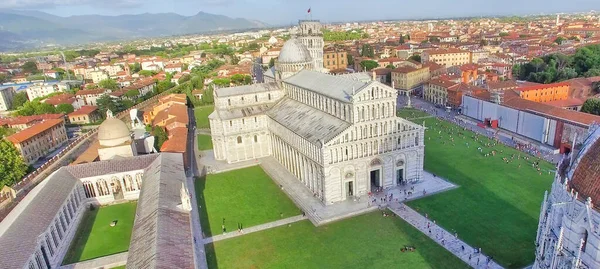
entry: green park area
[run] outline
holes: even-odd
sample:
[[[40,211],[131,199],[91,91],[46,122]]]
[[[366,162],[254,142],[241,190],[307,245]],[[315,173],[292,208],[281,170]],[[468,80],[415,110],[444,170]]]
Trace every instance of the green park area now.
[[[428,114],[427,113],[417,109],[411,108],[405,108],[397,111],[397,116],[398,116],[405,119],[411,119],[418,118],[428,117],[432,116]]]
[[[459,236],[472,246],[482,248],[483,252],[491,256],[502,265],[509,268],[521,268],[532,263],[534,259],[535,241],[541,202],[545,191],[550,188],[554,173],[552,164],[500,144],[488,146],[493,141],[483,136],[478,136],[478,142],[474,138],[474,132],[466,131],[456,125],[433,118],[417,120],[419,124],[425,123],[428,128],[425,133],[425,170],[457,184],[459,188],[422,199],[409,202],[408,205],[431,218],[447,230],[457,232]],[[532,164],[539,161],[540,172]],[[496,152],[495,156],[491,155],[492,149]]]
[[[205,129],[210,128],[208,117],[213,111],[215,106],[211,105],[207,105],[209,106],[200,106],[195,108],[194,111],[195,118],[196,122],[196,127],[199,129]]]
[[[441,268],[448,269],[469,267],[464,263],[416,229],[397,217],[385,217],[378,211],[325,225],[316,227],[308,220],[220,241],[206,245],[206,251],[209,268],[383,268]],[[414,251],[401,252],[403,247],[415,247]]]
[[[199,134],[197,135],[198,145],[198,149],[201,150],[211,150],[213,149],[212,138],[210,135]]]
[[[245,228],[299,215],[302,213],[289,198],[285,195],[260,166],[255,166],[216,174],[210,174],[205,177],[197,179],[195,184],[200,214],[200,219],[203,231],[206,237],[222,233],[222,225],[224,224],[227,231],[236,231],[239,222]]]
[[[63,261],[63,264],[69,264],[124,252],[128,250],[134,221],[137,202],[126,203],[102,207],[87,211],[84,215],[69,249]],[[111,226],[112,221],[116,221],[116,225]]]

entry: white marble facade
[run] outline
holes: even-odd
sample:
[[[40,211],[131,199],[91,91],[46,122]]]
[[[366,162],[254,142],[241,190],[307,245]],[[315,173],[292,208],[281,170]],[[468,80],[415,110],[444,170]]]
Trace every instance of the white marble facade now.
[[[424,149],[424,127],[396,116],[397,90],[376,81],[361,81],[350,77],[336,76],[304,69],[284,78],[275,75],[275,82],[219,89],[215,89],[215,111],[209,117],[215,156],[217,160],[223,160],[232,163],[269,156],[273,156],[325,204],[342,201],[358,195],[363,195],[380,187],[387,188],[421,179],[423,167]],[[298,42],[291,39],[283,46],[287,53],[293,54],[289,48],[298,48]],[[299,48],[298,56],[285,56],[286,59],[305,59],[307,48]]]

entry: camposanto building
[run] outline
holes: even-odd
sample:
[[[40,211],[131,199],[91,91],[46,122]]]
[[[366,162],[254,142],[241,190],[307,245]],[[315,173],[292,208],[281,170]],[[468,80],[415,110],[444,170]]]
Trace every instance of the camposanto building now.
[[[421,179],[423,168],[424,146],[424,127],[396,116],[397,90],[371,79],[366,75],[355,74],[335,76],[321,72],[322,60],[322,49],[315,49],[315,44],[323,43],[318,21],[300,21],[300,38],[293,37],[284,44],[275,67],[265,74],[265,83],[219,89],[215,90],[215,111],[209,115],[215,158],[232,163],[272,156],[294,175],[317,197],[326,205],[345,200],[352,196],[361,195],[380,187],[389,187]]]

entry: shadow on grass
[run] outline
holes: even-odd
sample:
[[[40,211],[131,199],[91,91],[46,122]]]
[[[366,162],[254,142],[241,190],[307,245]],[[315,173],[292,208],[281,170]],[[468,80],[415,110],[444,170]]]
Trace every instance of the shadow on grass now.
[[[65,256],[62,263],[63,265],[81,262],[81,258],[86,244],[91,234],[91,231],[99,210],[100,209],[96,206],[89,205],[84,213],[84,215],[81,222],[79,223],[77,231],[72,241],[68,251]]]
[[[204,176],[196,177],[195,180],[195,189],[198,208],[201,227],[204,238],[212,236],[211,232],[211,228],[209,220],[208,213],[206,209],[206,203],[204,197],[204,192],[206,185],[206,171],[202,171]],[[205,251],[207,262],[210,268],[218,268],[216,255],[213,243],[205,245]]]
[[[428,213],[430,220],[436,220],[438,225],[450,232],[457,232],[460,238],[473,247],[480,247],[485,254],[490,255],[499,263],[508,268],[521,268],[531,263],[534,258],[534,243],[538,221],[525,212],[500,197],[479,182],[471,180],[469,188],[463,187],[433,196],[409,202],[408,205],[422,214]],[[438,164],[438,169],[443,170],[449,175],[448,179],[452,181],[452,178],[459,177],[467,178],[464,174],[458,171],[451,164]],[[542,198],[540,193],[540,204]]]

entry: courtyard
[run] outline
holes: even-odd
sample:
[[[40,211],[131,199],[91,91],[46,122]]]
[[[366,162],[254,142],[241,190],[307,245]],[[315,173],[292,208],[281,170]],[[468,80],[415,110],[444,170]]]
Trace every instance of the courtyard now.
[[[466,264],[413,227],[394,215],[383,218],[381,211],[377,211],[348,219],[317,227],[307,220],[259,232],[244,235],[206,245],[207,259],[209,268],[469,268]],[[415,247],[414,251],[401,252],[401,248],[408,247]]]
[[[223,224],[227,231],[236,231],[239,222],[245,228],[303,214],[286,195],[258,165],[246,168],[215,174],[210,174],[203,178],[196,179],[195,184],[202,228],[205,237],[223,233],[222,226]]]
[[[213,149],[212,138],[210,135],[199,134],[197,135],[198,145],[198,150],[204,151],[205,150],[211,150]]]
[[[549,190],[554,173],[552,164],[500,144],[487,146],[492,140],[480,135],[475,141],[473,132],[464,130],[456,125],[433,118],[416,120],[420,124],[424,122],[428,128],[425,133],[425,170],[442,177],[460,186],[459,188],[422,199],[409,202],[408,205],[422,214],[428,214],[430,218],[449,231],[457,232],[461,238],[474,247],[479,247],[502,265],[509,268],[520,268],[531,264],[534,258],[535,240],[541,202],[545,190]],[[540,171],[533,167],[533,163],[539,162]],[[461,131],[465,136],[458,136]],[[496,152],[494,157],[492,150]]]
[[[210,128],[208,117],[214,110],[214,106],[213,105],[210,105],[206,106],[200,106],[195,108],[194,111],[195,118],[196,122],[196,127],[199,129],[206,129]]]
[[[100,207],[90,211],[89,209],[85,212],[74,238],[64,259],[62,264],[69,264],[124,252],[128,250],[134,221],[137,202],[130,202],[115,205]],[[111,226],[111,223],[116,220],[116,225]]]

